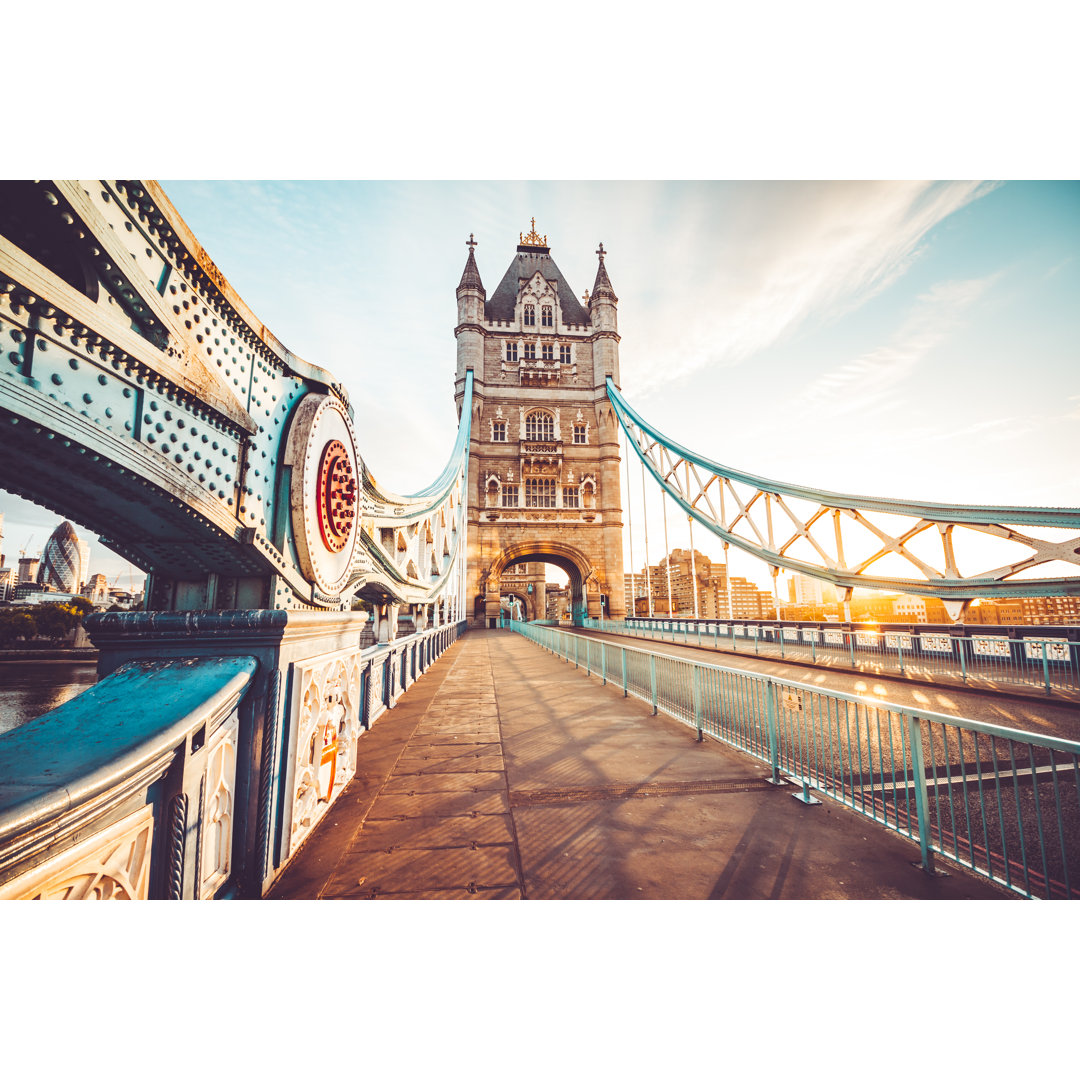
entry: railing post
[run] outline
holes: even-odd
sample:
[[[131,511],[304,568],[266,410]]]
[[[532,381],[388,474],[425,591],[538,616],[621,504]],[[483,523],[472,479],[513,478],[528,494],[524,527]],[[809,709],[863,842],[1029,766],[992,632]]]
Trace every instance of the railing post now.
[[[701,685],[701,670],[696,664],[692,668],[692,694],[695,719],[695,724],[697,731],[697,742],[703,742],[703,709]]]
[[[1051,694],[1051,687],[1049,674],[1047,648],[1048,650],[1048,643],[1044,641],[1042,644],[1042,660],[1044,679],[1045,690],[1048,695]]]
[[[899,673],[904,674],[904,667],[902,641],[899,632],[896,637],[898,657],[899,667]]]
[[[606,685],[606,647],[603,641],[599,642],[600,652],[600,672],[602,680],[602,685]]]
[[[815,633],[815,637],[811,637],[811,641],[812,663],[816,663],[816,641],[815,643],[816,631]]]
[[[933,854],[930,844],[928,795],[923,754],[921,725],[916,715],[908,715],[909,742],[911,747],[913,776],[921,857],[920,868],[929,873],[934,872]]]
[[[783,628],[781,628],[779,632],[780,638],[780,645],[781,659],[785,659],[785,648],[784,641],[785,637]]]
[[[769,679],[766,683],[766,709],[768,729],[770,762],[772,770],[771,783],[779,785],[781,781],[779,775],[779,744],[777,728],[775,697],[775,683]]]
[[[964,645],[966,640],[965,638],[959,638],[957,641],[958,648],[960,655],[961,665],[962,681],[966,683],[967,674],[966,671],[966,661]]]
[[[621,648],[622,676],[624,698],[628,696],[628,673],[627,652],[625,648]]]
[[[856,669],[855,648],[855,636],[853,632],[848,632],[848,637],[850,652],[852,669]]]
[[[592,673],[591,668],[591,641],[586,638],[586,657],[587,675],[591,676]]]
[[[649,654],[650,666],[651,700],[653,716],[658,713],[658,694],[656,664],[656,656],[653,652]]]

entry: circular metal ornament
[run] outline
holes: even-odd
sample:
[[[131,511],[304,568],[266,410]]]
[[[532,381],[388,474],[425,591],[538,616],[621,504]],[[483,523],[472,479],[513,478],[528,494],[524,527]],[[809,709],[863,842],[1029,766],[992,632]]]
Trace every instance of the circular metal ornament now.
[[[284,464],[291,465],[290,499],[292,510],[293,537],[299,569],[318,592],[328,597],[339,596],[349,578],[358,537],[361,506],[360,468],[351,423],[344,405],[334,396],[313,393],[306,396],[297,407],[291,424]]]
[[[340,440],[333,440],[324,447],[319,470],[318,490],[319,496],[318,508],[320,529],[323,541],[329,551],[338,552],[344,547],[352,530],[356,514],[357,496],[356,478],[347,449]]]

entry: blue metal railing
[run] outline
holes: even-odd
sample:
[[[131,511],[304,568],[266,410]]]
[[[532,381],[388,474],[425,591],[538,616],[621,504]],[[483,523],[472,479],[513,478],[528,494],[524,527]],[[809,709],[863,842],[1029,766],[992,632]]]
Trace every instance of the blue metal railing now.
[[[816,802],[811,791],[835,800],[920,845],[922,867],[930,872],[938,855],[1027,897],[1080,898],[1080,743],[862,698],[791,681],[726,668],[517,621],[508,627],[590,674],[596,675],[696,730],[699,740],[708,735],[769,764],[774,782],[793,781],[801,802]]]
[[[894,674],[929,677],[968,685],[1039,691],[1080,700],[1080,642],[1065,637],[1074,628],[1025,627],[1021,636],[1009,637],[1007,627],[965,628],[963,634],[936,627],[905,627],[855,628],[825,623],[811,625],[764,621],[700,619],[676,616],[668,618],[632,618],[624,621],[586,620],[585,627],[650,640],[663,640],[739,653],[747,652],[764,657],[859,670],[878,675]]]

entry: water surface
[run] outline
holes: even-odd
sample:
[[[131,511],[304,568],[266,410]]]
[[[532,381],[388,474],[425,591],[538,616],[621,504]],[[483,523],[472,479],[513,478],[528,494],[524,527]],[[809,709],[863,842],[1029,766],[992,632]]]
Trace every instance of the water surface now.
[[[96,663],[66,660],[0,660],[0,735],[29,721],[73,698],[97,681]]]

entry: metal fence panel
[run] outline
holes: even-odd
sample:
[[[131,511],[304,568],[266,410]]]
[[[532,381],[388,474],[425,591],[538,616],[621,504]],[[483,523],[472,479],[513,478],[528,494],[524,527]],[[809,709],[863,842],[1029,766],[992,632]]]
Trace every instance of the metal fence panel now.
[[[610,642],[515,621],[507,625],[520,634],[642,700],[704,734],[724,742],[770,765],[774,775],[802,787],[795,797],[814,803],[811,790],[837,801],[920,845],[922,867],[931,871],[935,854],[1029,897],[1070,898],[1080,897],[1080,742],[1038,736],[1008,728],[929,712]],[[915,638],[893,642],[902,653],[916,654]],[[634,626],[630,631],[645,638],[659,628]]]

